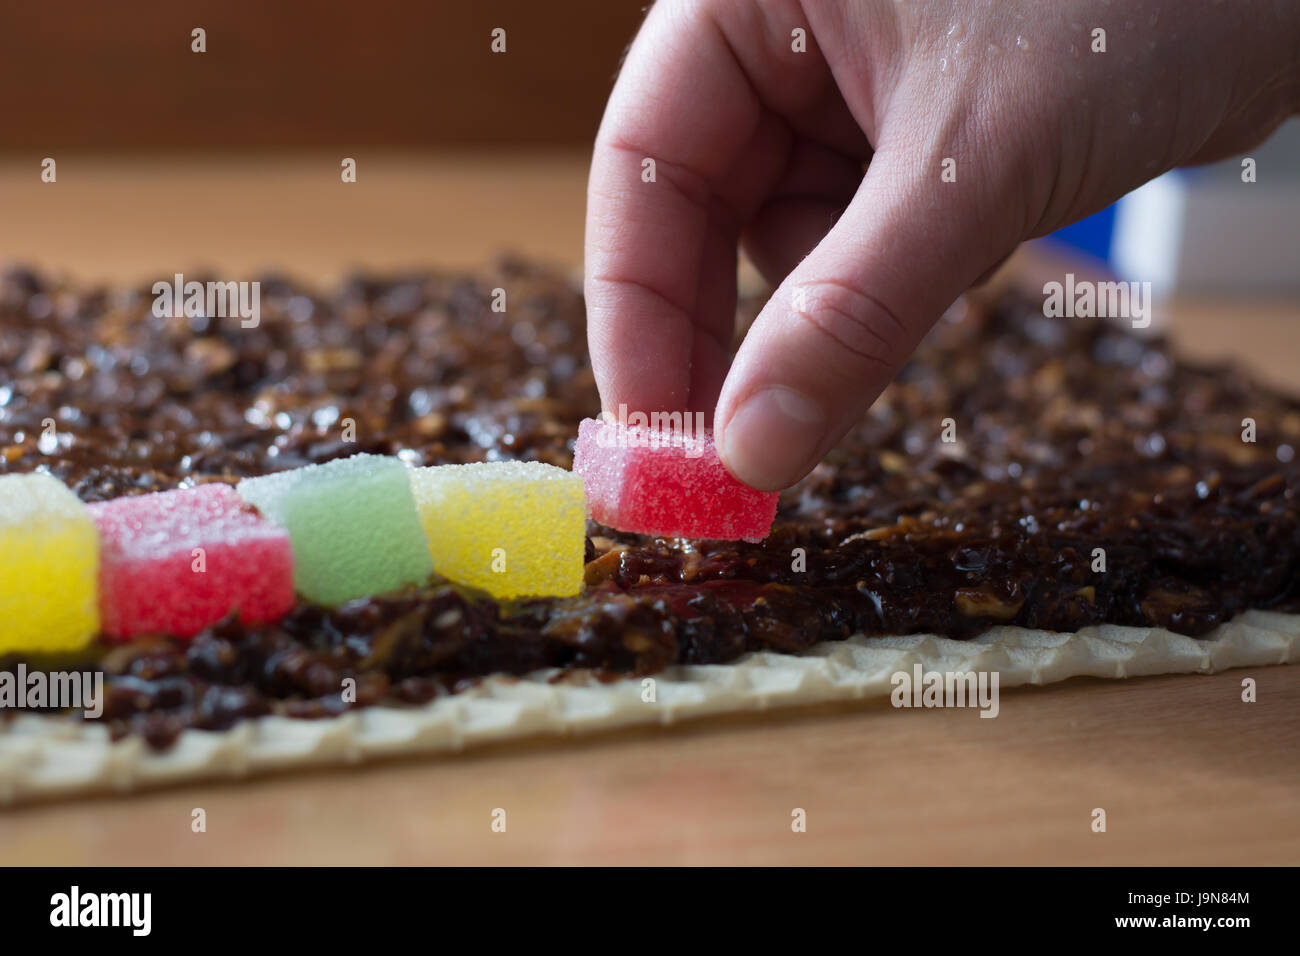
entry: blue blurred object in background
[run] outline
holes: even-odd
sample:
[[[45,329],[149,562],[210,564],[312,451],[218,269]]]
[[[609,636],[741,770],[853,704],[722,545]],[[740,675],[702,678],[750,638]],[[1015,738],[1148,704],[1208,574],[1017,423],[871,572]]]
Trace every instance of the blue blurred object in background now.
[[[1050,236],[1053,240],[1064,243],[1082,251],[1100,260],[1109,261],[1116,214],[1116,205],[1112,205],[1095,214],[1057,231]]]
[[[1266,143],[1247,154],[1207,166],[1177,169],[1144,185],[1105,210],[1052,234],[1049,238],[1106,262],[1120,278],[1150,282],[1162,292],[1229,293],[1236,295],[1300,295],[1300,119],[1285,123]]]

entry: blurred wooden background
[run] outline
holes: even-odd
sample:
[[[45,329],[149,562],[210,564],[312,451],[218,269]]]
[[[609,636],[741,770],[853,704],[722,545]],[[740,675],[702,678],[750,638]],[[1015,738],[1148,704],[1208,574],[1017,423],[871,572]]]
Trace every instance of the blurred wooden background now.
[[[303,0],[138,0],[123,4],[95,0],[6,0],[0,4],[0,149],[46,151],[56,148],[196,148],[377,145],[414,146],[590,143],[623,53],[642,19],[647,0],[387,0],[307,2]],[[491,32],[497,26],[506,29],[506,53],[491,52]],[[207,53],[191,52],[191,30],[206,29]]]

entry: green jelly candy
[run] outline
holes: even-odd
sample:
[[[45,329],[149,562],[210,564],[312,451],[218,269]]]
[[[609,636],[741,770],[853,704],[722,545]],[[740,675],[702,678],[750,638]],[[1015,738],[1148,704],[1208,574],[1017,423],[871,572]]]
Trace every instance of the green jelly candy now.
[[[394,590],[410,583],[424,583],[434,568],[413,497],[407,467],[395,458],[360,453],[349,458],[240,481],[236,491],[265,516],[289,532],[294,553],[296,590],[309,600],[329,605]]]

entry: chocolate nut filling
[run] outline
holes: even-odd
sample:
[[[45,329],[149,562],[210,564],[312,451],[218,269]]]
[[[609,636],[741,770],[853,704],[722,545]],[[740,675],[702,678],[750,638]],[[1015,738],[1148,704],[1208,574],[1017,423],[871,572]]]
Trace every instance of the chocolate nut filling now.
[[[454,691],[483,676],[562,667],[566,679],[653,673],[674,663],[719,663],[754,649],[793,651],[851,635],[932,632],[965,639],[1000,623],[1066,631],[1101,622],[1160,627],[1199,637],[1245,608],[1298,609],[1300,403],[1258,386],[1230,367],[1197,368],[1173,358],[1166,344],[1093,319],[1045,318],[1038,298],[1009,295],[991,305],[959,305],[935,330],[850,436],[807,479],[784,494],[772,536],[762,544],[648,539],[590,526],[585,591],[580,597],[501,604],[441,581],[331,609],[302,602],[277,625],[249,628],[230,618],[185,643],[161,635],[120,645],[98,642],[77,660],[26,659],[29,667],[101,666],[107,674],[105,716],[115,735],[139,733],[154,747],[168,747],[185,727],[220,729],[261,713],[323,718],[355,706],[402,706]],[[582,300],[567,281],[545,268],[509,259],[476,276],[357,277],[320,296],[276,276],[261,277],[261,324],[243,329],[237,317],[157,318],[148,288],[80,289],[16,268],[0,277],[0,474],[46,468],[87,501],[264,473],[363,452],[398,455],[417,464],[532,458],[568,467],[578,422],[600,407],[587,357]],[[495,288],[507,289],[508,312],[490,308]],[[355,702],[340,691],[348,677],[356,679]]]

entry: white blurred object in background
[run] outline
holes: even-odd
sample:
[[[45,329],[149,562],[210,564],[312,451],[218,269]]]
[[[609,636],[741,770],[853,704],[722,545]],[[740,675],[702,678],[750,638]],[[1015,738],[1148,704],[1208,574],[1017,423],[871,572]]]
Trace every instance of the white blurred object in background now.
[[[1117,206],[1110,253],[1111,264],[1121,278],[1151,282],[1157,291],[1166,293],[1207,292],[1271,295],[1300,293],[1300,118],[1286,122],[1266,143],[1246,155],[1208,166],[1175,170],[1156,179],[1123,198]],[[1254,160],[1253,182],[1244,181],[1243,158]]]

